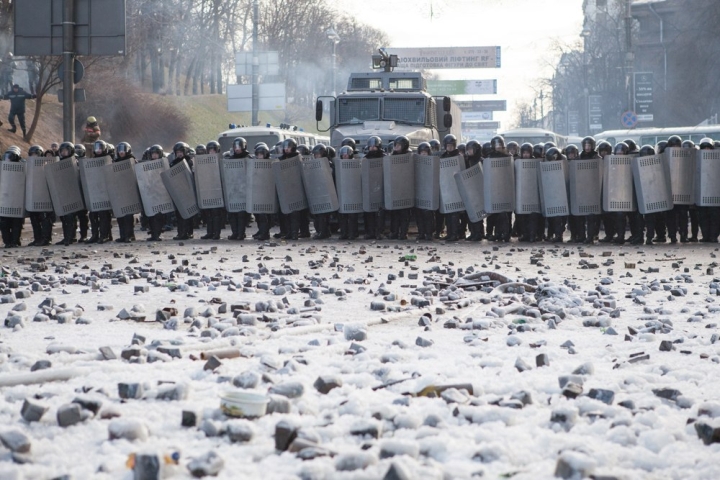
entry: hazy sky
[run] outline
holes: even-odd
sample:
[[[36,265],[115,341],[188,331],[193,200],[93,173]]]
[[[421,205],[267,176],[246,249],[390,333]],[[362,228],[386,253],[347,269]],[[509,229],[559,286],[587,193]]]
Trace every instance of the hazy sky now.
[[[508,112],[495,112],[494,120],[502,121],[501,129],[507,128],[517,101],[531,102],[538,94],[538,77],[550,75],[552,71],[548,65],[557,63],[551,47],[555,43],[571,44],[580,40],[583,19],[582,0],[554,0],[546,2],[538,0],[329,0],[337,9],[353,16],[364,23],[371,24],[385,31],[390,39],[392,47],[502,46],[501,69],[433,70],[442,79],[498,79],[498,95],[475,96],[474,99],[507,99]],[[550,107],[550,102],[546,100],[545,113]]]

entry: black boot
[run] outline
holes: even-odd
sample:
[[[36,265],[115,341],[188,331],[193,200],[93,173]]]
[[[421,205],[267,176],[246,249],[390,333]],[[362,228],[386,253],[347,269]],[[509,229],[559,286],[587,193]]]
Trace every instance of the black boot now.
[[[237,229],[237,240],[244,240],[246,237],[246,226],[248,217],[245,212],[241,212],[238,214]],[[219,230],[218,232],[218,239],[219,237]]]
[[[349,240],[354,240],[358,238],[358,232],[359,228],[358,221],[358,214],[348,214],[348,232]]]
[[[349,214],[340,214],[339,219],[340,234],[339,237],[340,240],[345,240],[349,239]]]
[[[258,231],[254,237],[255,239],[260,241],[269,240],[270,236],[269,232],[270,230],[270,222],[271,218],[270,215],[262,214],[256,214],[256,222],[258,227]]]

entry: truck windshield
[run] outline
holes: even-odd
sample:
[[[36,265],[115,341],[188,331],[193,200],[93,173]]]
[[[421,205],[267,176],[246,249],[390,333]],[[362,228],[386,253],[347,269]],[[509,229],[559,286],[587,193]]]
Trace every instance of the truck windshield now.
[[[384,99],[384,105],[383,120],[388,120],[406,122],[414,124],[425,124],[425,98],[390,98]]]
[[[361,123],[365,121],[380,120],[379,98],[374,98],[344,98],[339,100],[338,123],[342,124],[353,123]]]

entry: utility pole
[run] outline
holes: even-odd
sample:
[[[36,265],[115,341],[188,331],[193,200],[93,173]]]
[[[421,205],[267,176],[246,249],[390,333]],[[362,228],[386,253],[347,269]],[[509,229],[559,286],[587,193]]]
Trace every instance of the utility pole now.
[[[634,56],[632,49],[632,27],[631,4],[631,0],[625,0],[625,46],[626,54],[625,59],[626,79],[626,83],[628,87],[628,111],[634,111],[635,109],[633,98],[633,84]]]
[[[258,126],[259,95],[259,69],[258,46],[258,24],[259,20],[258,7],[258,0],[253,0],[253,40],[252,63],[252,121],[251,119],[252,126]]]
[[[75,58],[74,51],[74,4],[75,0],[64,0],[63,5],[63,66],[64,70],[63,81],[63,140],[75,143],[75,119],[74,90],[74,62]]]

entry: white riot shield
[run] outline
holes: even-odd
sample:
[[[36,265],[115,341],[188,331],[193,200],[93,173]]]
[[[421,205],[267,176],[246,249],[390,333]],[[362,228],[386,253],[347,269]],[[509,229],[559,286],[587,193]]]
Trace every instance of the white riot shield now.
[[[0,161],[0,216],[5,217],[20,218],[24,218],[25,214],[26,161],[15,162],[5,161]]]
[[[202,209],[219,208],[224,207],[223,188],[220,170],[220,154],[206,154],[194,156],[194,181],[198,207]]]
[[[415,206],[420,209],[427,210],[437,210],[439,206],[440,187],[439,180],[439,172],[440,160],[437,156],[420,155],[414,154],[415,166]]]
[[[339,209],[339,204],[330,164],[328,158],[313,158],[302,162],[302,179],[307,197],[308,206],[312,215],[334,212]]]
[[[667,169],[663,160],[662,155],[638,157],[632,158],[632,167],[635,190],[637,197],[638,209],[641,214],[648,214],[670,210],[674,207],[670,183],[667,173]]]
[[[246,159],[246,176],[245,185],[247,196],[246,211],[255,214],[275,214],[278,210],[278,196],[276,192],[275,176],[273,170],[273,164],[279,161],[270,159]]]
[[[720,206],[720,150],[701,150],[697,152],[695,175],[695,202],[698,206],[711,207],[715,207]]]
[[[80,183],[78,168],[75,158],[73,157],[44,165],[45,175],[54,210],[57,216],[64,216],[85,209]]]
[[[339,213],[343,214],[358,213],[363,213],[362,180],[362,165],[360,159],[334,159],[335,171],[335,181],[339,204]]]
[[[167,158],[164,157],[160,159],[139,162],[135,166],[135,172],[145,214],[149,217],[162,213],[170,213],[174,211],[173,202],[162,180],[161,173],[169,169],[169,163]]]
[[[45,174],[44,166],[49,163],[58,162],[58,157],[29,157],[26,164],[25,204],[26,210],[30,212],[53,212],[53,207]]]
[[[485,211],[489,214],[509,212],[513,211],[515,207],[515,178],[514,173],[513,158],[509,156],[507,157],[485,159],[483,163],[483,174],[485,202]]]
[[[142,209],[142,203],[135,174],[135,166],[137,162],[134,158],[112,163],[104,167],[105,179],[114,216],[117,218],[133,214],[141,213]]]
[[[411,153],[396,155],[389,155],[384,157],[383,170],[384,208],[387,210],[396,210],[414,207],[415,193],[415,185],[414,181],[415,175],[413,157]]]
[[[194,187],[193,175],[188,166],[187,161],[183,159],[180,163],[176,164],[160,174],[163,183],[173,201],[178,212],[183,219],[188,219],[199,213],[199,208],[196,201],[196,197]]]
[[[633,182],[632,163],[633,155],[608,155],[603,160],[603,210],[607,212],[632,212],[637,210],[636,199]]]
[[[302,181],[302,171],[301,156],[297,155],[293,157],[272,164],[280,206],[282,213],[287,214],[308,208],[308,205]]]
[[[228,158],[221,158],[219,171],[221,176],[222,190],[224,197],[224,205],[227,211],[231,213],[242,212],[247,211],[247,174],[247,158],[240,158],[236,159]],[[270,187],[274,197],[274,181]],[[196,170],[196,182],[197,180],[197,168]]]
[[[83,158],[78,160],[81,183],[86,207],[88,211],[95,212],[111,210],[112,208],[105,179],[105,167],[113,162],[110,155],[93,158]]]
[[[567,161],[563,160],[558,161],[544,161],[539,163],[538,183],[543,216],[548,217],[568,216],[570,210],[566,182]]]
[[[362,158],[361,163],[363,206],[364,212],[376,212],[383,208],[384,202],[383,157],[379,158]]]
[[[471,222],[475,223],[480,221],[488,215],[485,209],[485,191],[484,184],[483,165],[479,163],[469,168],[456,172],[454,177],[466,211]]]
[[[542,213],[538,183],[538,173],[540,160],[536,159],[517,159],[515,162],[515,176],[516,180],[515,187],[515,213],[519,215],[523,214],[538,213]]]
[[[696,154],[697,150],[693,149],[676,147],[669,147],[664,150],[663,157],[667,174],[669,174],[673,199],[673,204],[684,205],[690,205],[694,203],[695,189],[694,185]]]
[[[579,216],[602,213],[602,178],[601,159],[596,159],[574,160],[569,162],[570,202],[572,215]]]
[[[455,174],[465,169],[464,159],[462,156],[439,158],[439,186],[440,184],[439,209],[440,213],[444,214],[458,212],[466,209],[459,191],[457,183],[455,179]]]

